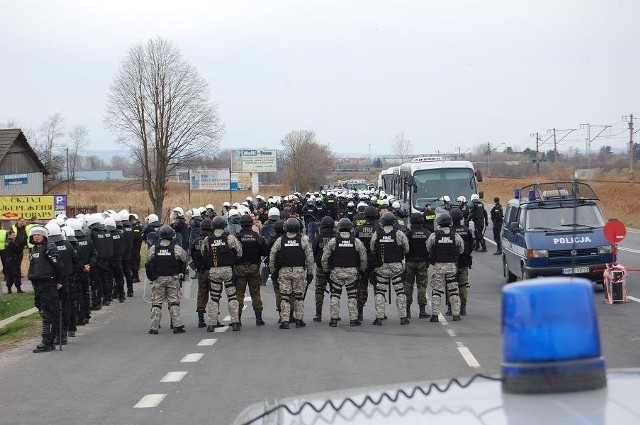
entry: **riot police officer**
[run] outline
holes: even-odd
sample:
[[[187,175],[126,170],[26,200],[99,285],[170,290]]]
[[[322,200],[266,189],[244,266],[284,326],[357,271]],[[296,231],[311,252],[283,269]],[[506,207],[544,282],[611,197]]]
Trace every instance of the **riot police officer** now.
[[[180,281],[184,276],[186,269],[187,254],[174,239],[176,234],[173,228],[167,225],[163,225],[158,232],[159,241],[150,247],[147,256],[145,267],[147,277],[152,285],[151,304],[152,303],[149,334],[158,334],[162,312],[162,305],[166,300],[169,305],[169,310],[174,333],[184,333],[185,329],[180,316],[180,300],[181,296]]]
[[[424,219],[424,226],[429,232],[433,233],[435,228],[435,222],[437,215],[435,211],[430,204],[426,204],[423,211]]]
[[[320,233],[312,245],[312,249],[316,268],[315,277],[315,295],[316,315],[313,319],[314,322],[322,322],[322,310],[325,292],[327,284],[327,271],[323,268],[321,258],[322,260],[323,250],[326,245],[336,234],[334,228],[334,221],[329,215],[322,218],[320,225]]]
[[[380,219],[380,226],[371,238],[370,247],[372,257],[376,258],[376,264],[375,275],[376,279],[375,294],[375,302],[376,318],[373,324],[381,327],[385,314],[385,295],[389,281],[396,294],[396,304],[398,311],[401,325],[409,324],[409,320],[406,316],[406,296],[404,292],[403,274],[404,268],[402,261],[409,250],[409,243],[405,234],[401,231],[394,228],[395,216],[388,211]]]
[[[504,216],[503,208],[498,197],[494,197],[494,205],[490,211],[491,221],[492,219],[493,234],[494,240],[496,244],[496,251],[492,254],[497,255],[501,255],[502,253],[501,237],[500,236],[501,228],[503,224]]]
[[[469,220],[474,222],[474,233],[475,237],[476,251],[485,252],[487,251],[486,246],[486,242],[484,239],[484,230],[488,223],[488,216],[483,203],[480,200],[478,194],[473,194],[471,197],[472,205],[470,211]]]
[[[438,218],[437,223],[440,229],[430,235],[427,241],[427,247],[429,254],[431,264],[434,265],[434,273],[431,280],[432,292],[432,311],[431,322],[438,322],[441,309],[441,299],[445,289],[446,290],[451,307],[454,322],[460,320],[460,303],[456,278],[458,257],[464,250],[464,243],[461,237],[451,229],[452,223],[451,216],[447,213],[443,213]]]
[[[198,287],[196,301],[196,310],[198,318],[198,327],[203,328],[207,326],[204,316],[209,298],[211,283],[209,279],[209,268],[202,254],[205,239],[213,232],[212,221],[208,216],[201,221],[199,229],[200,233],[192,242],[190,247],[190,251],[192,262],[191,267],[195,270],[198,282]]]
[[[464,216],[463,212],[457,208],[453,208],[450,212],[453,225],[452,230],[460,236],[464,243],[464,251],[459,255],[457,265],[457,277],[460,301],[460,315],[465,317],[468,294],[469,282],[469,270],[472,265],[472,254],[474,247],[474,238],[470,230],[465,224],[463,220]]]
[[[351,231],[353,226],[352,222],[347,218],[342,218],[338,224],[338,235],[330,239],[324,247],[321,260],[322,268],[328,275],[331,293],[330,310],[331,319],[329,324],[332,328],[337,326],[342,288],[345,287],[347,292],[350,326],[360,326],[362,322],[358,321],[357,300],[358,271],[367,272],[367,251],[362,242],[353,235]]]
[[[239,240],[242,247],[242,255],[239,259],[235,268],[237,279],[237,293],[239,317],[239,322],[242,326],[241,318],[244,304],[244,299],[245,291],[248,285],[253,308],[255,315],[256,325],[261,326],[265,324],[262,318],[263,305],[260,293],[260,269],[261,257],[268,254],[266,243],[263,237],[256,232],[252,230],[253,223],[253,219],[250,215],[246,214],[240,218],[240,225],[242,229],[236,236]]]
[[[361,274],[359,279],[357,300],[358,320],[363,321],[363,310],[368,298],[368,284],[375,285],[375,276],[373,272],[376,262],[371,252],[371,239],[378,225],[378,209],[374,206],[367,206],[364,210],[365,221],[363,222],[359,219],[356,220],[355,236],[362,242],[367,250],[367,271]]]
[[[428,283],[428,269],[429,255],[426,246],[426,242],[430,234],[429,230],[424,225],[424,218],[422,214],[418,213],[412,213],[410,219],[411,228],[405,232],[409,242],[409,251],[406,256],[405,265],[405,276],[404,287],[407,300],[407,318],[411,318],[411,313],[410,309],[413,299],[413,288],[417,285],[417,297],[419,308],[419,318],[428,318],[429,316],[426,311],[427,298],[426,294]]]

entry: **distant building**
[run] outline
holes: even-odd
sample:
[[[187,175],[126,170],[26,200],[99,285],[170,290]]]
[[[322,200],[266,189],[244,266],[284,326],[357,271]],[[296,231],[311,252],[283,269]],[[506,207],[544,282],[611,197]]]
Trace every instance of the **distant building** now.
[[[98,181],[121,180],[126,180],[123,174],[123,170],[106,170],[102,171],[75,171],[75,177],[76,181],[81,181],[85,180],[92,181]],[[65,174],[62,178],[66,178]]]
[[[21,129],[0,129],[0,195],[42,195],[44,192],[44,175],[48,174],[47,170],[30,145]]]

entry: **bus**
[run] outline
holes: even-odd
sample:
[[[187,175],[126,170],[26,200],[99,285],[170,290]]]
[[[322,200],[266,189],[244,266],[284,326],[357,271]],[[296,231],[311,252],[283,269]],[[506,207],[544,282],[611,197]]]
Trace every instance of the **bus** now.
[[[379,173],[378,184],[378,190],[387,193],[392,194],[392,184],[393,180],[394,170],[399,167],[391,167],[385,170],[384,170]]]
[[[392,190],[391,192],[400,203],[402,209],[408,214],[422,211],[428,203],[435,209],[444,205],[442,198],[447,195],[454,206],[457,197],[462,195],[469,201],[472,194],[478,194],[481,199],[484,193],[477,191],[477,182],[482,182],[482,173],[478,170],[474,170],[473,164],[469,161],[450,161],[437,156],[415,158],[410,162],[404,163],[394,170]]]

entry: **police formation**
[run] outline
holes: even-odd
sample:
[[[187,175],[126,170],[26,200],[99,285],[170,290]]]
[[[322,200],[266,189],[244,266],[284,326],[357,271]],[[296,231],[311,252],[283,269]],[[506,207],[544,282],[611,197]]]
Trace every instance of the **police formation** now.
[[[57,343],[64,345],[80,325],[89,323],[91,312],[111,305],[114,300],[121,302],[134,295],[133,284],[140,281],[139,274],[141,246],[146,243],[147,255],[143,262],[150,294],[151,309],[148,333],[159,333],[163,307],[166,303],[173,333],[185,332],[180,310],[182,282],[187,278],[197,279],[196,313],[199,327],[211,332],[222,325],[219,319],[220,304],[225,294],[232,330],[241,331],[245,293],[249,289],[256,326],[264,326],[261,287],[271,280],[274,289],[280,329],[305,327],[304,302],[311,284],[315,279],[315,322],[321,322],[324,302],[328,295],[330,308],[329,326],[338,327],[341,295],[346,294],[350,326],[361,326],[370,291],[375,309],[374,326],[381,326],[387,318],[386,305],[394,297],[401,325],[409,325],[415,289],[420,318],[436,322],[444,306],[455,322],[465,315],[473,250],[487,251],[483,236],[488,217],[483,206],[474,194],[468,207],[464,197],[459,197],[457,207],[452,207],[447,196],[443,198],[448,213],[437,215],[428,205],[423,212],[406,217],[397,201],[383,192],[325,191],[281,196],[248,198],[242,203],[225,202],[217,213],[213,204],[185,211],[179,206],[172,210],[169,225],[163,225],[157,215],[151,213],[141,224],[136,215],[125,210],[78,216],[74,218],[59,217],[44,226],[34,226],[29,231],[30,257],[29,278],[34,286],[36,305],[42,317],[42,340],[34,352],[52,351]],[[495,222],[502,219],[502,210],[497,200],[490,217]],[[431,284],[431,311],[427,312],[427,290]],[[475,224],[473,233],[468,226],[471,221]],[[433,271],[429,280],[429,265]]]

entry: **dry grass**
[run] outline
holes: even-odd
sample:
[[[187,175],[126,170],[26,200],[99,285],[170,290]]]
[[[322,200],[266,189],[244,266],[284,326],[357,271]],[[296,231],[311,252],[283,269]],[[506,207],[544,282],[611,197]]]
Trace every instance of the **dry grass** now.
[[[607,219],[616,218],[624,223],[627,227],[640,228],[640,199],[637,195],[640,188],[639,184],[632,185],[628,183],[604,182],[589,182],[601,200],[600,205]],[[479,190],[484,191],[485,204],[492,204],[494,196],[498,196],[501,200],[501,202],[504,206],[507,200],[513,198],[513,193],[514,189],[538,181],[552,181],[553,178],[486,178],[483,182],[479,184]]]

